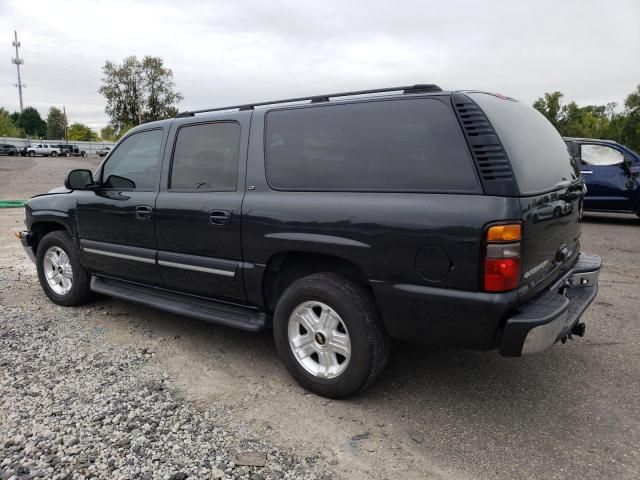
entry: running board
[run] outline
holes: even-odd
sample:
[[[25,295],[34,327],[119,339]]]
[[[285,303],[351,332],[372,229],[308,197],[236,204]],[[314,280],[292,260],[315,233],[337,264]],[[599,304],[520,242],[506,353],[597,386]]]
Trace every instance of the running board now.
[[[153,287],[149,287],[118,280],[92,275],[90,285],[91,291],[140,304],[149,306],[169,312],[197,319],[228,326],[248,331],[258,331],[266,329],[270,326],[270,318],[264,313],[248,308],[227,304]]]

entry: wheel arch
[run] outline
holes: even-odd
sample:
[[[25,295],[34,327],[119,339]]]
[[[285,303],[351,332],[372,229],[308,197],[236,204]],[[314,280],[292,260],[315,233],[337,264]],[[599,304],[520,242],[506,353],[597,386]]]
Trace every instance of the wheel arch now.
[[[334,255],[298,250],[280,252],[271,256],[267,262],[263,279],[263,292],[266,310],[273,311],[279,298],[289,285],[299,279],[314,273],[329,272],[341,274],[358,282],[373,294],[368,278],[360,267],[351,261],[341,257]]]
[[[72,232],[64,222],[57,220],[53,220],[49,218],[42,218],[34,221],[31,226],[32,240],[32,247],[34,254],[37,254],[38,245],[44,236],[53,231],[65,231],[72,239],[73,237]]]

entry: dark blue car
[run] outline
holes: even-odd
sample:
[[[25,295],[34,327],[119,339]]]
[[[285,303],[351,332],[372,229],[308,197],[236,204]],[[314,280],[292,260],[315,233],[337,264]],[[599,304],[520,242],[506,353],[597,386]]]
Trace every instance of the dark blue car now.
[[[584,209],[591,211],[620,212],[634,213],[640,216],[640,155],[627,147],[611,140],[565,137],[565,141],[572,155],[580,167],[581,173],[588,190],[584,202]]]

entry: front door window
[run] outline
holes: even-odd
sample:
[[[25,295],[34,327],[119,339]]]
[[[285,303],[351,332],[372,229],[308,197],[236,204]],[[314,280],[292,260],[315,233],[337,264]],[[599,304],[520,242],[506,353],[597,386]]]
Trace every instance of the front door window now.
[[[592,144],[583,144],[581,150],[581,154],[582,162],[587,165],[598,166],[608,166],[621,164],[624,160],[623,154],[619,151],[608,146]]]
[[[132,189],[146,191],[154,190],[156,184],[160,165],[161,153],[162,129],[134,133],[124,140],[110,155],[103,169],[102,176],[102,184],[105,188],[124,189]]]

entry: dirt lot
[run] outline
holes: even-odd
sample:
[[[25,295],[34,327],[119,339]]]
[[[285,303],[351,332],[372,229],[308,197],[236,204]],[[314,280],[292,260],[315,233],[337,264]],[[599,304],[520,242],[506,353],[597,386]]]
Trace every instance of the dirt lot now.
[[[113,356],[137,347],[153,353],[146,363],[165,374],[167,385],[196,412],[223,412],[227,424],[280,449],[299,463],[297,471],[283,467],[285,478],[320,478],[321,473],[334,478],[387,478],[506,479],[521,478],[640,479],[640,219],[633,216],[611,215],[587,215],[583,228],[583,249],[603,256],[599,297],[584,317],[587,327],[586,337],[519,360],[502,358],[494,352],[469,352],[394,342],[391,360],[382,378],[361,396],[345,401],[331,401],[306,393],[293,382],[279,362],[269,333],[252,334],[162,313],[107,298],[69,312],[48,302],[38,286],[34,270],[12,233],[22,227],[22,209],[0,210],[0,295],[3,312],[12,312],[0,320],[0,334],[24,315],[46,315],[53,323],[77,325],[75,334],[86,348],[107,346]],[[22,198],[60,185],[67,169],[97,165],[98,159],[0,158],[0,198]],[[16,407],[4,403],[0,392],[0,443],[7,434],[4,414]],[[0,376],[11,377],[12,373],[0,364]],[[73,372],[62,373],[60,382],[70,381]],[[50,341],[61,342],[61,330]],[[137,368],[128,373],[135,378]]]

